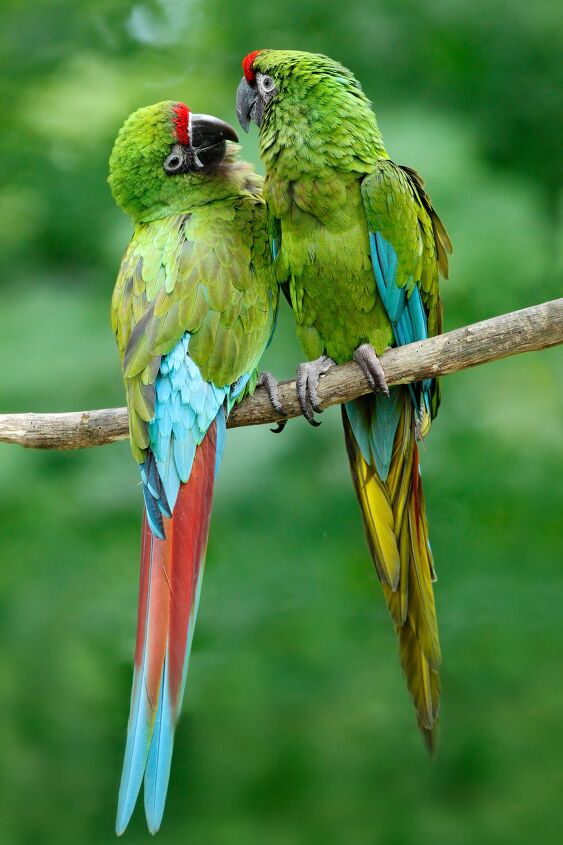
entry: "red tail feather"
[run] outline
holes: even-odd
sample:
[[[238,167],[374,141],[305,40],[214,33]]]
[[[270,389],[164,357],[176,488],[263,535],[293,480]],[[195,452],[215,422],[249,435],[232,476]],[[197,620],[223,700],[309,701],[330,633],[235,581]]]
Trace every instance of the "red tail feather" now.
[[[172,519],[164,521],[165,531],[171,534],[172,561],[171,584],[171,604],[169,626],[168,664],[171,695],[175,708],[182,683],[189,624],[192,609],[196,600],[201,568],[205,557],[212,501],[216,452],[216,427],[214,423],[196,453],[189,482],[181,486]]]
[[[164,520],[165,540],[160,540],[151,533],[145,516],[143,520],[135,672],[128,735],[118,808],[117,831],[123,832],[132,813],[143,776],[145,776],[145,803],[150,831],[158,829],[163,811],[171,759],[174,729],[179,713],[205,555],[209,525],[216,464],[217,432],[215,421],[196,450],[189,481],[180,486],[172,517]]]
[[[135,661],[139,669],[144,655],[147,662],[146,689],[152,710],[157,706],[165,657],[168,663],[169,690],[175,707],[181,689],[190,617],[196,596],[200,572],[206,547],[214,482],[214,470],[216,447],[216,431],[214,423],[196,452],[189,481],[181,485],[171,519],[164,519],[165,540],[160,540],[151,533],[145,515],[143,521],[137,638]],[[148,648],[145,654],[145,640]]]

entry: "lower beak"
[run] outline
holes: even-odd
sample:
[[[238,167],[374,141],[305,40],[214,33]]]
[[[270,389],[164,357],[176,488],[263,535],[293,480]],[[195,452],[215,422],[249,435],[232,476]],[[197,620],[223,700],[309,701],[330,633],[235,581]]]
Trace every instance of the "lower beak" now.
[[[251,119],[256,119],[256,107],[258,99],[258,94],[256,88],[250,85],[244,76],[240,82],[237,90],[236,105],[237,117],[244,131],[248,132]],[[256,121],[258,126],[260,121]]]
[[[221,162],[225,154],[226,148],[226,141],[238,142],[238,136],[234,128],[227,123],[211,115],[201,114],[192,114],[190,125],[190,142],[198,163],[202,167],[208,167]]]

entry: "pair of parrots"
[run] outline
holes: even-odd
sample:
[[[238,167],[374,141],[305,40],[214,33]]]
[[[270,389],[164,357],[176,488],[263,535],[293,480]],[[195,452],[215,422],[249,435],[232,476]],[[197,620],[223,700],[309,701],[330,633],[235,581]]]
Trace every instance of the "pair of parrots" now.
[[[223,451],[228,411],[259,383],[265,385],[274,406],[281,411],[274,377],[257,369],[274,330],[280,288],[290,302],[307,362],[298,367],[297,392],[305,417],[315,425],[318,380],[334,364],[355,358],[375,391],[342,407],[342,416],[353,481],[361,506],[369,547],[399,639],[401,662],[424,738],[433,750],[439,705],[439,645],[432,583],[435,578],[419,470],[417,441],[425,434],[440,402],[437,381],[388,389],[378,357],[387,347],[413,342],[442,331],[438,275],[446,276],[450,241],[415,170],[395,164],[387,155],[371,104],[351,72],[328,57],[301,52],[261,50],[244,57],[236,111],[245,131],[252,120],[258,125],[265,182],[237,157],[237,134],[231,126],[212,116],[192,113],[184,103],[168,101],[136,111],[121,128],[111,155],[109,181],[116,202],[134,221],[134,234],[124,256],[113,295],[112,320],[123,368],[133,454],[140,468],[144,498],[138,620],[133,690],[117,817],[117,833],[125,831],[143,781],[146,816],[151,833],[161,825],[170,771],[174,731],[181,705],[200,592],[214,484]]]

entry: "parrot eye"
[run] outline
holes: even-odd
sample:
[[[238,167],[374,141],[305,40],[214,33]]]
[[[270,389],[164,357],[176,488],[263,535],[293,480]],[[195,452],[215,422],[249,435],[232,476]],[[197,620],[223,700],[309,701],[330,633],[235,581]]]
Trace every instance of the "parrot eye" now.
[[[185,165],[183,151],[179,145],[175,145],[163,163],[163,168],[168,175],[174,175],[183,172],[185,169]]]
[[[269,97],[273,96],[277,91],[275,81],[271,76],[267,75],[262,75],[258,77],[259,86],[263,94]]]

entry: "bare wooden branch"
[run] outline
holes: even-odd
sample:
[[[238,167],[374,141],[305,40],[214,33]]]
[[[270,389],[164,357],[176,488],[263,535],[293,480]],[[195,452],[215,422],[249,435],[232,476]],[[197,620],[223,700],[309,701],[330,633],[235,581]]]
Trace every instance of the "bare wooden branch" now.
[[[389,385],[402,384],[451,373],[520,353],[545,349],[563,343],[563,298],[463,327],[430,339],[387,351],[380,359]],[[0,415],[0,442],[18,444],[25,447],[68,450],[108,444],[128,437],[128,421],[125,407],[68,413],[44,414],[29,413]],[[345,402],[370,392],[369,385],[356,363],[349,362],[332,369],[321,379],[318,390],[321,408]],[[232,411],[228,421],[229,428],[277,422],[280,418],[273,410],[264,389],[259,388]],[[299,416],[301,412],[296,396],[294,380],[280,384],[280,397],[288,418]]]

